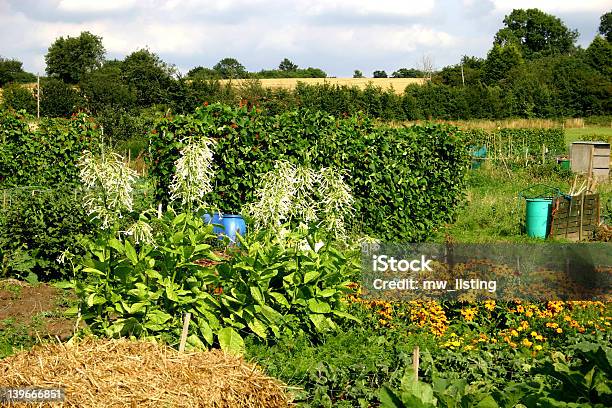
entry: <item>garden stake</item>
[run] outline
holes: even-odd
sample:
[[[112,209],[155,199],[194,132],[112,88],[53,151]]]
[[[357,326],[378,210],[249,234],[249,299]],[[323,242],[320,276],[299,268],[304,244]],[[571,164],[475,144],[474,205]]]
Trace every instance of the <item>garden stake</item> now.
[[[419,347],[417,344],[413,350],[413,369],[415,377],[414,379],[415,383],[418,383],[419,375],[418,373],[419,369],[419,364],[420,354]]]
[[[184,352],[185,348],[185,345],[190,321],[191,313],[187,312],[184,318],[184,322],[181,336],[179,348],[179,352]]]

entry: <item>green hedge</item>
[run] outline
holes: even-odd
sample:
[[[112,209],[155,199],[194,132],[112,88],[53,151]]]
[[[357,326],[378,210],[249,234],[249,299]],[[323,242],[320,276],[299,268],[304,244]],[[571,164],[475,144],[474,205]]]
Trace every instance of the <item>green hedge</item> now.
[[[402,128],[375,127],[371,121],[361,115],[339,119],[326,113],[304,110],[288,112],[274,116],[263,115],[257,111],[216,104],[199,108],[192,114],[160,119],[152,133],[149,163],[157,184],[157,199],[163,202],[168,200],[168,187],[184,137],[191,135],[204,135],[217,139],[215,156],[216,170],[215,190],[209,200],[225,212],[238,212],[244,204],[254,200],[253,194],[259,175],[271,169],[275,160],[282,159],[315,167],[330,166],[346,170],[350,175],[347,179],[356,199],[356,209],[353,226],[365,233],[385,239],[424,240],[431,231],[442,224],[453,220],[456,208],[464,194],[464,172],[467,167],[467,151],[462,134],[457,128],[444,125],[431,125]]]
[[[22,186],[26,185],[47,186],[52,186],[75,182],[78,178],[77,160],[83,150],[91,146],[92,141],[98,131],[93,119],[83,114],[73,116],[70,120],[58,119],[42,119],[37,122],[34,118],[10,111],[0,111],[0,183],[6,186]]]
[[[97,134],[96,126],[92,119],[84,115],[75,116],[71,119],[43,119],[37,122],[34,118],[9,111],[0,111],[0,230],[0,276],[26,277],[31,272],[44,279],[71,276],[72,272],[69,264],[61,264],[56,261],[66,249],[76,254],[80,238],[90,233],[91,226],[83,208],[80,204],[81,199],[75,185],[78,179],[77,159],[83,150],[91,147],[91,143]]]

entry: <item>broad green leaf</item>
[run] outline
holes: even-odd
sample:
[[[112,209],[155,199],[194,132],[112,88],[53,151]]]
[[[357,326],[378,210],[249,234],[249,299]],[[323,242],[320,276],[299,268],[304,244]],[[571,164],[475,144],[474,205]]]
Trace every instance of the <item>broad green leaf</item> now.
[[[263,295],[261,291],[258,287],[254,286],[252,286],[251,285],[250,290],[251,295],[255,301],[259,304],[263,304],[265,300]]]
[[[320,272],[314,271],[309,271],[311,272],[307,272],[304,276],[304,280],[303,283],[306,284],[317,279],[320,275]]]
[[[262,322],[257,319],[253,320],[246,325],[257,335],[263,338],[264,340],[267,336],[266,327]]]
[[[129,241],[130,240],[126,240],[125,243],[125,251],[126,257],[131,261],[132,265],[136,265],[138,262],[138,258],[136,252],[134,248]]]
[[[198,336],[194,334],[191,335],[186,338],[186,344],[190,346],[189,349],[203,350],[207,350],[208,349],[206,346]]]
[[[242,338],[233,328],[229,327],[225,327],[219,331],[218,336],[219,343],[222,350],[226,352],[231,354],[240,355],[244,354],[244,342]]]
[[[331,307],[328,303],[316,300],[317,299],[309,299],[307,303],[309,308],[313,313],[317,313],[322,314],[329,313],[332,311]]]
[[[198,318],[198,326],[200,330],[200,332],[205,340],[209,345],[212,345],[214,340],[213,333],[213,332],[209,324],[204,319],[200,318],[199,320]]]

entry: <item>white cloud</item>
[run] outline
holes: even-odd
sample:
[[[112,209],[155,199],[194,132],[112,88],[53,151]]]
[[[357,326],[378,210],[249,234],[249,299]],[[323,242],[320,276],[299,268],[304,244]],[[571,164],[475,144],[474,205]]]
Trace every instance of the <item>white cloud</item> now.
[[[133,7],[138,3],[134,0],[89,0],[85,1],[81,0],[61,0],[57,7],[60,11],[84,13],[98,13],[103,12],[127,10]]]
[[[561,12],[602,12],[609,11],[611,5],[610,0],[585,0],[577,1],[567,0],[563,1],[559,0],[540,0],[536,1],[530,0],[493,0],[496,10],[505,12],[521,8],[525,9],[534,8],[538,8],[548,13]]]
[[[374,1],[370,0],[304,0],[299,2],[298,11],[311,15],[317,15],[329,13],[336,13],[362,15],[374,15],[381,14],[399,16],[417,16],[431,13],[434,9],[435,2],[432,0],[413,1],[381,0]]]

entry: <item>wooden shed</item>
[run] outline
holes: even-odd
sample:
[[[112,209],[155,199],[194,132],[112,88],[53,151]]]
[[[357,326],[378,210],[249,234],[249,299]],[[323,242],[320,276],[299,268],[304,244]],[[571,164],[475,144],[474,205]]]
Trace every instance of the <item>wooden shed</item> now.
[[[571,170],[576,173],[586,174],[598,179],[608,179],[610,171],[610,143],[597,141],[580,141],[572,143],[570,152]]]

